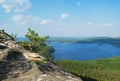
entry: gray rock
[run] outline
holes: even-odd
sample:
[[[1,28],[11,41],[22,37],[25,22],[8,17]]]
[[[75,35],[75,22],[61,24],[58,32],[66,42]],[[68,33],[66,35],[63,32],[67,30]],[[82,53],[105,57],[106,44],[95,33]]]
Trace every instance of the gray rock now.
[[[43,65],[38,65],[33,61],[41,61],[46,58],[41,56],[37,53],[35,53],[28,51],[24,49],[14,41],[13,42],[13,38],[7,34],[0,31],[0,35],[5,36],[1,39],[0,37],[0,40],[2,40],[2,43],[0,43],[1,47],[0,48],[7,47],[3,49],[0,49],[0,81],[83,81],[80,78],[75,76],[69,72],[65,70],[59,66],[57,66],[50,62],[47,62]]]

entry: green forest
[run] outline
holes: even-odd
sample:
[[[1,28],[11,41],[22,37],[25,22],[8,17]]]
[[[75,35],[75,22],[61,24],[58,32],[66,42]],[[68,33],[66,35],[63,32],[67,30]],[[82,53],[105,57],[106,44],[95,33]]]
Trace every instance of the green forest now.
[[[61,66],[62,67],[74,74],[84,79],[82,80],[85,81],[120,81],[120,57],[112,57],[114,58],[105,59],[101,59],[89,61],[79,61],[63,60],[55,60],[54,63]]]

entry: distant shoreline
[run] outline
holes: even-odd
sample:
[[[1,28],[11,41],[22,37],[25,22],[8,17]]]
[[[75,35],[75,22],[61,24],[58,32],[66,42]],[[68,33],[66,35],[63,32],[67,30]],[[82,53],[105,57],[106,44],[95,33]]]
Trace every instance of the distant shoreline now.
[[[114,46],[118,46],[119,48],[120,44],[120,38],[116,38],[106,37],[90,37],[92,38],[88,37],[89,38],[85,37],[86,38],[83,37],[79,38],[81,37],[76,38],[78,37],[51,37],[45,42],[52,43],[91,43],[104,44],[109,44]],[[26,41],[30,41],[25,37],[17,37],[16,40],[17,42]]]

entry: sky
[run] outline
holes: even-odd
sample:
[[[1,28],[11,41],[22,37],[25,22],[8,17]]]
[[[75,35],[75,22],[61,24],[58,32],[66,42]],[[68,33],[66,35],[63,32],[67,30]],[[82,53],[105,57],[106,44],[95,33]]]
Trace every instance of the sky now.
[[[17,34],[18,37],[22,37],[25,36],[26,33],[28,28],[29,27],[34,30],[40,34],[40,36],[44,36],[48,35],[52,37],[120,37],[120,0],[0,0],[0,29],[3,29],[10,34]]]

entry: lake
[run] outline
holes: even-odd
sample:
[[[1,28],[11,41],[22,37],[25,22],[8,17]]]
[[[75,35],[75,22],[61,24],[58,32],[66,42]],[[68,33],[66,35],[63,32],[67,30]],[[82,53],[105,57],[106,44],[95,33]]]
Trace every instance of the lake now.
[[[88,43],[50,43],[52,44],[48,44],[54,47],[55,48],[55,52],[53,54],[55,60],[93,60],[103,58],[109,58],[117,56],[120,56],[120,47],[116,47],[108,44],[104,44]]]
[[[72,41],[76,41],[76,39],[73,40],[73,38],[71,39],[72,38],[67,39],[69,38],[53,38],[50,40],[54,42],[48,42],[48,45],[53,46],[55,50],[55,52],[53,54],[55,60],[93,60],[103,58],[109,58],[117,56],[120,56],[120,47],[117,47],[109,44],[105,44],[89,43],[75,43],[67,42],[63,42],[63,40],[67,41],[72,40]],[[27,39],[23,37],[24,38],[18,38],[15,40],[19,42],[25,40],[23,41],[28,41],[28,39]],[[56,40],[58,41],[62,40],[62,42],[56,42]],[[55,43],[54,41],[55,39]]]

